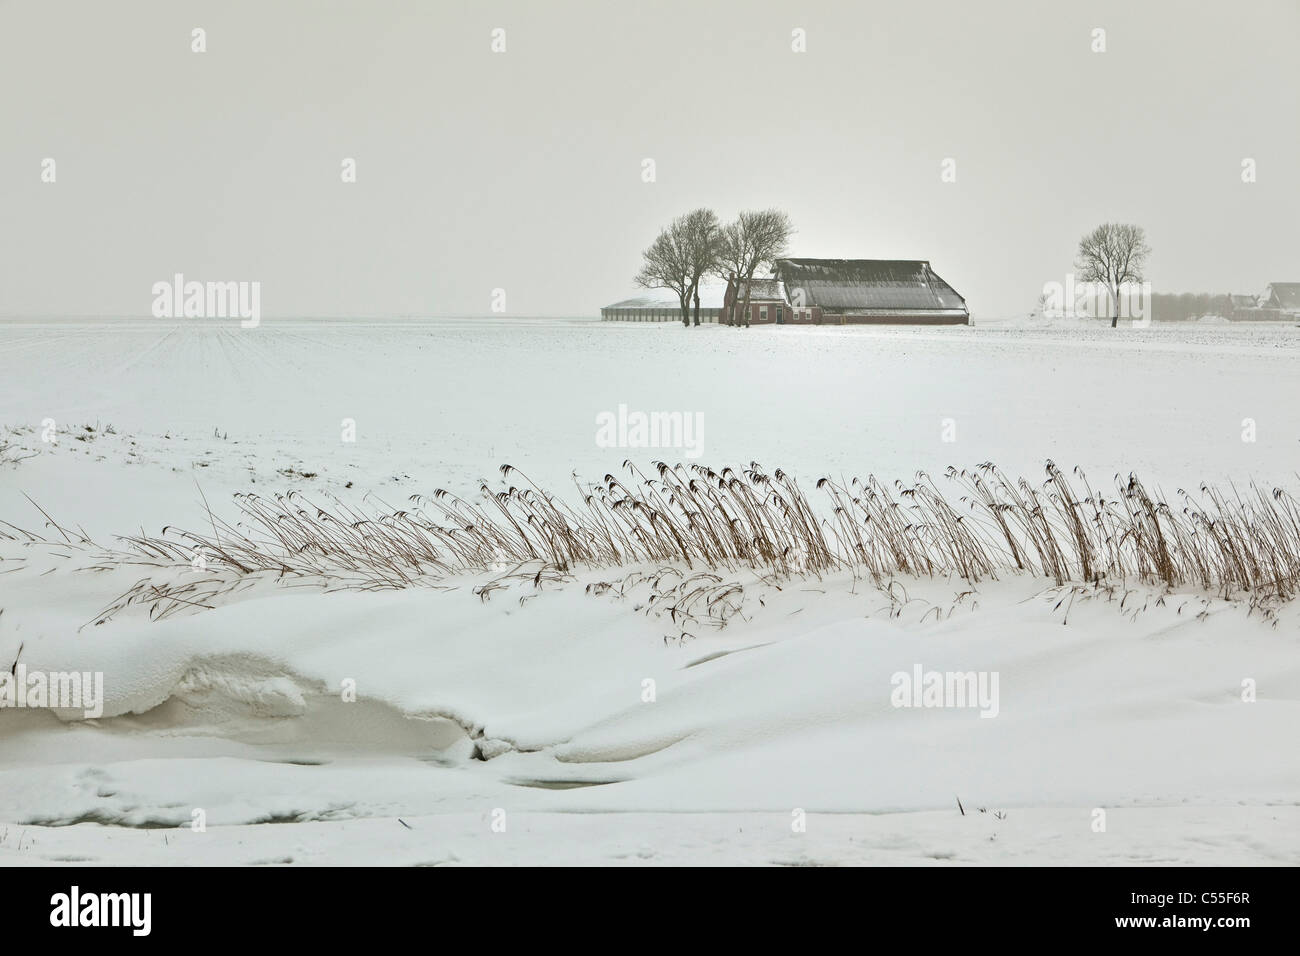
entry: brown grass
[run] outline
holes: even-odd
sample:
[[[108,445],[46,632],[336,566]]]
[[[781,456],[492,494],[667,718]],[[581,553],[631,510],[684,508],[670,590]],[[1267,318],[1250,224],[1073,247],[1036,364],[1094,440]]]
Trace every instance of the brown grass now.
[[[1300,589],[1300,509],[1294,496],[1282,490],[1201,488],[1168,501],[1133,477],[1117,477],[1110,492],[1096,491],[1078,469],[1070,476],[1048,461],[1044,482],[1012,481],[991,464],[945,472],[943,489],[924,473],[911,484],[823,478],[816,483],[816,506],[793,477],[779,470],[769,474],[756,464],[741,470],[657,463],[650,476],[626,462],[627,479],[608,475],[596,486],[580,487],[572,504],[537,486],[511,466],[502,466],[502,477],[520,481],[494,490],[484,482],[474,502],[441,490],[398,510],[370,497],[361,509],[330,498],[319,503],[298,492],[270,497],[239,494],[234,524],[212,517],[210,532],[165,529],[162,535],[125,538],[137,561],[188,565],[198,553],[208,570],[225,574],[321,577],[347,587],[397,589],[467,572],[513,572],[527,566],[565,574],[581,569],[676,564],[690,571],[816,575],[847,570],[880,581],[895,575],[956,576],[973,583],[1013,571],[1064,583],[1143,582],[1266,599],[1290,600]],[[196,586],[185,598],[202,602],[205,588]]]

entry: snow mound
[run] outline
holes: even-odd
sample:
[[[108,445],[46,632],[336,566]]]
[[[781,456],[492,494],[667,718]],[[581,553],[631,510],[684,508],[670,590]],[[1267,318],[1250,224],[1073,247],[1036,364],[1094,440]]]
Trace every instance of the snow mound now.
[[[526,596],[524,584],[476,598],[470,583],[448,590],[324,593],[262,582],[231,604],[157,622],[128,615],[80,632],[40,626],[38,609],[15,599],[0,619],[0,653],[19,645],[27,667],[104,671],[105,718],[68,724],[45,715],[0,713],[13,729],[0,745],[8,766],[0,786],[22,778],[0,811],[0,819],[33,819],[33,808],[69,787],[69,774],[112,766],[114,792],[134,795],[115,811],[123,821],[185,806],[217,805],[228,821],[249,821],[258,814],[362,816],[491,805],[592,810],[708,810],[804,808],[852,812],[943,808],[960,799],[981,805],[1101,806],[1292,801],[1300,781],[1294,764],[1275,759],[1300,712],[1295,610],[1286,606],[1267,619],[1244,607],[1191,594],[1075,588],[1042,590],[1041,582],[1017,578],[972,590],[962,582],[916,581],[883,590],[851,578],[781,582],[748,576],[742,612],[724,629],[707,629],[648,612],[647,593],[587,595],[583,581]],[[900,706],[894,694],[898,677],[918,670],[997,676],[998,697],[990,706]],[[103,818],[106,804],[75,799],[57,819]],[[198,762],[183,786],[165,757],[180,753]],[[43,588],[61,574],[7,576]],[[237,794],[213,782],[224,773],[242,779]],[[63,769],[49,767],[48,748],[57,740]],[[65,598],[63,613],[83,620],[90,615]],[[369,780],[357,773],[379,761],[386,767]]]

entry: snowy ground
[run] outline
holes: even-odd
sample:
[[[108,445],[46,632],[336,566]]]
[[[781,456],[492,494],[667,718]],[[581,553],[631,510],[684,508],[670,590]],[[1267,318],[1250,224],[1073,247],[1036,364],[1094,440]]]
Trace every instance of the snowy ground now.
[[[840,474],[908,479],[916,472],[992,460],[1009,473],[1040,477],[1044,459],[1084,467],[1097,484],[1127,470],[1169,487],[1228,478],[1286,482],[1295,473],[1300,411],[1296,396],[1300,330],[1287,325],[1179,326],[1110,330],[1104,323],[1046,328],[729,328],[555,320],[323,321],[265,319],[256,330],[204,320],[0,321],[0,425],[27,425],[26,444],[43,453],[14,474],[0,474],[0,515],[11,518],[30,509],[17,490],[39,489],[42,506],[113,535],[149,522],[185,522],[199,516],[195,482],[213,499],[234,491],[302,486],[298,473],[315,473],[318,486],[339,491],[348,483],[391,499],[444,487],[470,490],[508,462],[550,487],[569,487],[571,472],[596,481],[627,458],[682,457],[677,453],[600,448],[595,441],[597,414],[618,409],[699,412],[703,417],[703,463],[782,467],[804,479]],[[49,417],[62,429],[112,425],[118,434],[50,448],[40,442],[40,423]],[[356,442],[340,441],[342,420],[356,420]],[[1256,441],[1242,442],[1243,418],[1256,422]],[[86,487],[112,489],[87,507]]]
[[[1300,607],[1266,609],[1138,585],[1075,590],[1015,576],[971,588],[960,581],[903,581],[891,592],[852,578],[778,582],[740,573],[745,614],[720,631],[646,613],[647,584],[589,595],[585,584],[617,580],[632,569],[583,572],[562,586],[515,576],[483,600],[472,591],[487,578],[392,593],[330,593],[258,579],[214,609],[151,623],[140,609],[84,626],[147,571],[134,567],[99,569],[94,555],[63,547],[0,542],[0,664],[104,672],[105,716],[80,722],[45,711],[0,710],[0,862],[193,863],[1257,863],[1300,863]],[[677,454],[595,446],[595,415],[618,406],[703,413],[705,463],[780,465],[809,483],[823,474],[899,476],[988,460],[1036,478],[1046,457],[1085,467],[1097,483],[1131,469],[1171,489],[1226,478],[1300,485],[1294,474],[1300,419],[1295,377],[1300,331],[1287,327],[848,329],[700,329],[555,321],[281,322],[242,331],[235,323],[0,322],[0,425],[13,428],[0,474],[0,518],[37,531],[45,521],[24,496],[98,540],[168,524],[202,526],[202,497],[227,517],[232,491],[376,494],[393,505],[441,486],[467,493],[505,461],[562,490],[573,471],[595,480],[622,462]],[[998,675],[996,718],[972,708],[895,707],[893,677],[917,668]],[[40,440],[44,418],[57,422],[58,444]],[[340,440],[343,418],[356,419],[357,441]],[[943,418],[955,420],[956,442],[943,442]],[[1244,418],[1255,420],[1256,442],[1242,441]]]

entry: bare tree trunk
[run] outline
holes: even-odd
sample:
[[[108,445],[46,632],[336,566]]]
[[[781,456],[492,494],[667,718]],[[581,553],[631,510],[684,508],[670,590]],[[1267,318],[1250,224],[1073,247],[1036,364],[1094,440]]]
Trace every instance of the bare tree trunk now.
[[[698,288],[698,283],[694,290],[694,294],[693,298],[694,304],[694,326],[699,328],[700,322],[700,302]]]
[[[684,327],[690,328],[690,308],[688,295],[681,295],[679,298],[680,309],[683,321]]]

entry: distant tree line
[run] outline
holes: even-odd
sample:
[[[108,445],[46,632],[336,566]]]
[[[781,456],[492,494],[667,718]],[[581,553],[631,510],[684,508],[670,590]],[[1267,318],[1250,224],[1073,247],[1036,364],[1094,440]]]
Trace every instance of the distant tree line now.
[[[1231,317],[1234,309],[1229,295],[1212,293],[1152,293],[1149,298],[1150,319],[1156,322],[1172,322],[1194,320],[1209,316]],[[1039,295],[1034,312],[1041,315],[1049,314],[1047,295]],[[1077,307],[1077,314],[1084,318],[1096,309],[1088,308],[1095,303],[1086,302]],[[1109,316],[1097,314],[1092,317],[1105,318]],[[1109,300],[1095,304],[1109,305]]]
[[[741,212],[733,222],[723,224],[711,209],[700,208],[679,216],[663,230],[642,254],[642,265],[634,280],[639,286],[650,289],[668,289],[676,295],[684,327],[690,327],[693,312],[694,325],[699,326],[700,286],[705,277],[713,275],[723,279],[734,277],[743,281],[743,303],[740,310],[744,326],[749,326],[750,282],[760,269],[785,253],[793,229],[787,213],[774,209]]]
[[[1151,298],[1152,321],[1180,321],[1200,318],[1206,316],[1230,316],[1233,311],[1230,295],[1224,294],[1199,293],[1152,293]]]

